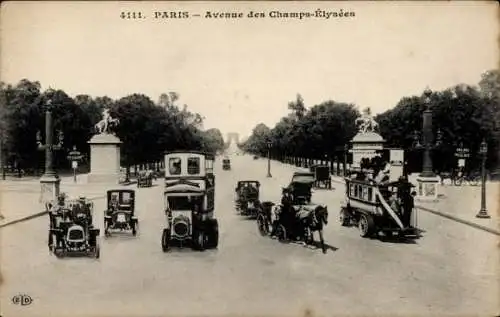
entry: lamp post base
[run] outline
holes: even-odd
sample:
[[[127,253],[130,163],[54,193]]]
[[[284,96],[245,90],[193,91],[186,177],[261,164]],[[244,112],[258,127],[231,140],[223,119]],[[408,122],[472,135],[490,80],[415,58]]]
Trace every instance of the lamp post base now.
[[[433,177],[423,177],[419,176],[417,179],[418,186],[417,187],[417,192],[416,201],[438,201],[439,183],[439,178],[435,176]]]
[[[269,172],[267,175],[268,178],[272,178],[272,176]]]
[[[59,177],[52,175],[48,175],[44,174],[40,179],[41,189],[40,201],[41,203],[45,203],[56,200],[60,193],[60,183],[61,181]]]
[[[491,218],[491,217],[487,212],[486,210],[480,210],[476,216],[476,218],[480,218],[487,219]]]

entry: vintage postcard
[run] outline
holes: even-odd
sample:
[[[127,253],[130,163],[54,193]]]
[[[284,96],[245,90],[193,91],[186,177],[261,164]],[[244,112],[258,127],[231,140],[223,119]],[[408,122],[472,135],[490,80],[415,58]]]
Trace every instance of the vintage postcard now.
[[[3,1],[0,10],[0,317],[83,316],[494,316],[500,315],[499,244],[500,124],[499,13],[496,1],[365,1]]]

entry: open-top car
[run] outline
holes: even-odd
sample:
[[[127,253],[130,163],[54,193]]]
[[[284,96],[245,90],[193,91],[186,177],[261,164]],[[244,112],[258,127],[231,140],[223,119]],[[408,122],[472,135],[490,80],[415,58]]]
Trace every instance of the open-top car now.
[[[331,189],[331,184],[330,169],[328,165],[315,164],[317,165],[311,165],[310,170],[313,174],[314,172],[314,187]]]
[[[224,157],[222,163],[223,170],[230,170],[231,168],[231,163],[229,158],[228,157]]]
[[[137,178],[137,187],[151,187],[153,179],[155,176],[152,170],[147,170],[143,171],[140,171]]]
[[[115,189],[107,191],[107,208],[104,213],[104,228],[105,236],[110,236],[112,232],[116,230],[125,231],[131,231],[134,236],[137,234],[138,219],[135,215],[135,191],[130,189]]]
[[[255,180],[243,180],[238,182],[235,189],[236,197],[236,208],[242,215],[251,216],[257,216],[258,210],[261,206],[260,205],[259,196],[260,182]]]
[[[372,179],[368,179],[358,172],[353,177],[345,178],[346,184],[346,198],[340,212],[340,221],[343,226],[349,226],[354,225],[358,226],[361,237],[378,236],[379,233],[383,233],[387,237],[392,237],[395,232],[399,237],[412,238],[420,238],[420,232],[417,228],[417,215],[414,209],[414,197],[416,193],[410,189],[414,186],[402,177],[397,182],[385,183],[378,183]]]
[[[92,216],[93,210],[93,203],[82,196],[78,199],[68,200],[63,196],[56,202],[47,203],[46,207],[49,213],[50,221],[48,244],[49,250],[57,256],[62,257],[71,254],[81,254],[94,257],[99,259],[100,253],[98,238],[100,230],[98,228],[94,228]]]

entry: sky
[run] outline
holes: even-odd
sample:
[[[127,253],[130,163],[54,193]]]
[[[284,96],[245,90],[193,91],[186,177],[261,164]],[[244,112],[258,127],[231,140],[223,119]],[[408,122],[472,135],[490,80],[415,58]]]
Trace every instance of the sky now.
[[[14,84],[23,78],[39,81],[44,89],[50,87],[63,90],[72,96],[80,94],[118,98],[134,93],[144,93],[156,101],[161,93],[174,91],[180,94],[179,105],[187,104],[190,110],[205,116],[205,128],[218,127],[223,133],[238,132],[241,138],[248,136],[255,125],[262,122],[271,127],[288,112],[287,105],[300,92],[307,107],[329,100],[356,104],[361,109],[369,106],[375,115],[394,107],[403,96],[420,95],[425,88],[440,90],[462,83],[476,85],[484,71],[499,67],[497,7],[494,2],[360,2],[221,2],[30,2],[2,1],[0,17],[1,35],[0,80]],[[269,17],[270,12],[313,12],[318,9],[330,12],[354,12],[354,17],[286,19]],[[207,12],[242,12],[245,18],[230,19],[205,18]],[[154,18],[155,12],[186,11],[189,19]],[[143,19],[121,19],[120,12],[141,12]],[[264,13],[264,18],[247,18],[249,11]]]

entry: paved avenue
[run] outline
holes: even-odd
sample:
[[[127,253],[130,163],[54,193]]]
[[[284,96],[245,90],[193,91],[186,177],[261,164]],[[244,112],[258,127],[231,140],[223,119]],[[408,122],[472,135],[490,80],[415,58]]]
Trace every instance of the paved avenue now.
[[[160,179],[153,188],[136,189],[139,226],[138,237],[116,235],[106,240],[101,230],[101,259],[75,258],[56,259],[47,249],[48,218],[42,217],[0,229],[2,263],[1,312],[3,316],[74,316],[78,315],[127,316],[252,315],[303,315],[306,310],[316,315],[368,314],[372,315],[409,314],[422,316],[451,314],[472,315],[491,315],[498,313],[497,236],[464,225],[426,212],[419,212],[419,225],[425,232],[415,244],[393,243],[361,238],[356,229],[341,227],[337,219],[340,202],[343,198],[343,185],[335,182],[333,191],[315,190],[313,200],[328,205],[330,216],[324,237],[330,246],[327,254],[295,244],[284,244],[259,236],[255,222],[236,215],[234,209],[234,187],[238,179],[257,179],[262,183],[261,200],[278,200],[282,186],[288,182],[295,167],[272,162],[272,178],[266,178],[267,161],[232,155],[232,171],[222,171],[220,158],[216,162],[216,213],[220,223],[220,244],[218,250],[198,252],[187,249],[163,254],[160,243],[161,231],[165,223],[163,210],[162,183]],[[104,199],[95,201],[94,222],[102,230]],[[34,301],[28,306],[13,305],[12,298],[18,294],[28,294]],[[14,208],[31,208],[32,202],[11,199]]]

